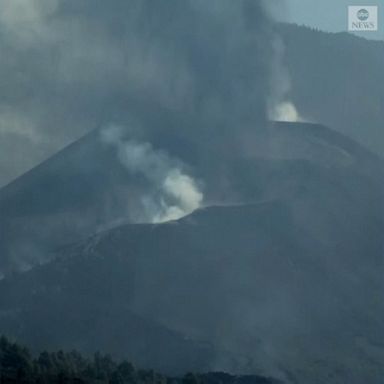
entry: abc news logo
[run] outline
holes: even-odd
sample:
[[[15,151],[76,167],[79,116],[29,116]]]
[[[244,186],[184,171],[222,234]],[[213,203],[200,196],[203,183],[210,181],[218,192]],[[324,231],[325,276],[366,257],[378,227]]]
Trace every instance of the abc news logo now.
[[[348,31],[378,31],[378,6],[348,6]]]

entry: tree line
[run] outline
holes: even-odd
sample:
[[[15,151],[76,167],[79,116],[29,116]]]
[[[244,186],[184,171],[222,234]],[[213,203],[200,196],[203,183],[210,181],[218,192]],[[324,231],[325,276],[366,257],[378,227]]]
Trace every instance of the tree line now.
[[[274,380],[257,376],[233,376],[229,374],[219,372],[204,374],[198,374],[188,373],[180,378],[170,377],[152,370],[139,369],[129,362],[125,361],[119,362],[114,361],[111,356],[102,354],[98,352],[92,357],[86,357],[76,351],[67,352],[61,351],[53,352],[43,351],[37,357],[33,356],[27,348],[9,340],[3,335],[0,339],[0,384],[88,384],[219,384],[273,384],[278,382]]]

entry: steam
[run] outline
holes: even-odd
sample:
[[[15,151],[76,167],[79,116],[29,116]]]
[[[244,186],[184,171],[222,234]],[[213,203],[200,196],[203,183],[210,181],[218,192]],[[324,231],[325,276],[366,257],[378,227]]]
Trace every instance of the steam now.
[[[53,34],[49,27],[49,20],[57,10],[59,5],[59,0],[1,0],[0,27],[7,35],[12,42],[21,48],[33,47],[34,44],[48,43],[52,42]]]
[[[203,194],[200,190],[197,182],[190,176],[183,171],[183,166],[178,160],[171,157],[164,151],[154,149],[150,143],[133,140],[124,140],[122,135],[123,131],[116,127],[111,127],[102,131],[102,140],[107,143],[114,145],[117,149],[118,157],[120,161],[131,174],[143,177],[148,184],[149,193],[145,193],[141,200],[144,215],[144,220],[154,223],[159,223],[178,219],[190,213],[200,207],[203,200]]]
[[[292,101],[285,101],[276,105],[273,110],[270,116],[272,120],[287,122],[298,122],[303,121],[296,108]]]
[[[303,120],[290,96],[291,88],[291,80],[290,75],[284,61],[285,53],[285,46],[280,36],[276,35],[274,38],[272,46],[273,46],[274,59],[271,63],[272,67],[272,71],[268,110],[268,116],[270,120],[289,122],[299,122]]]

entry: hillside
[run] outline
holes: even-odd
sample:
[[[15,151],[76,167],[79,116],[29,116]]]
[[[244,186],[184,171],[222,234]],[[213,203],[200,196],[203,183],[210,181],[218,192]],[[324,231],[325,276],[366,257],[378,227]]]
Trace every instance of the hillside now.
[[[176,368],[192,366],[224,371],[262,374],[299,383],[340,383],[381,382],[384,338],[382,324],[384,309],[380,298],[383,287],[382,238],[383,223],[366,216],[356,202],[343,195],[324,204],[322,195],[310,198],[305,192],[300,198],[241,206],[206,208],[177,222],[155,225],[127,225],[103,232],[75,246],[63,249],[53,262],[1,282],[1,330],[38,349],[75,348],[88,353],[97,347],[146,367],[154,366],[162,371],[175,369],[168,361],[175,362]],[[184,336],[190,342],[175,344],[170,337],[163,337],[162,326]],[[202,350],[192,349],[185,351],[189,344],[206,346]],[[148,320],[135,323],[131,320],[137,316]],[[160,324],[158,328],[148,327],[152,322]]]
[[[328,126],[355,139],[380,155],[384,155],[384,136],[383,132],[384,110],[384,77],[382,69],[384,64],[384,41],[371,41],[345,33],[328,33],[299,26],[287,24],[281,24],[278,29],[284,44],[284,61],[290,74],[291,90],[291,97],[302,116],[310,121],[314,121]]]
[[[19,246],[28,235],[35,245],[34,228],[39,235],[55,228],[59,241],[50,235],[47,249],[37,251],[27,245],[24,249],[35,267],[26,272],[10,274],[0,282],[0,327],[3,332],[36,349],[77,349],[85,353],[100,349],[145,367],[170,372],[222,370],[237,373],[261,374],[296,383],[380,383],[383,373],[382,367],[384,338],[382,327],[384,308],[380,299],[383,288],[383,163],[381,159],[347,137],[320,125],[292,123],[275,123],[267,127],[257,127],[233,142],[233,149],[240,145],[243,151],[223,156],[225,148],[195,147],[181,136],[177,140],[180,159],[191,166],[194,176],[204,182],[204,206],[182,219],[161,224],[139,224],[126,219],[126,224],[112,223],[101,216],[104,228],[89,226],[92,237],[76,230],[69,236],[61,237],[65,228],[73,229],[77,218],[88,219],[88,206],[102,213],[102,196],[107,196],[120,183],[129,190],[138,185],[118,160],[117,153],[100,141],[98,132],[84,138],[4,189],[0,193],[0,203],[7,214],[2,216],[2,224],[17,223],[8,228]],[[69,210],[76,213],[71,220],[57,220],[57,212]],[[57,228],[49,221],[41,221],[48,212]],[[161,147],[173,154],[173,146]],[[190,150],[180,155],[188,145]]]
[[[65,149],[0,190],[0,227],[3,237],[0,246],[0,272],[7,273],[16,270],[24,270],[37,263],[47,260],[56,248],[78,240],[119,222],[140,222],[141,198],[150,188],[144,181],[127,170],[119,160],[117,150],[100,140],[100,131],[95,131]],[[203,185],[204,205],[252,202],[274,198],[284,198],[295,194],[313,179],[318,189],[325,188],[330,178],[338,179],[336,183],[343,183],[346,178],[361,179],[362,186],[345,186],[349,188],[361,189],[357,197],[366,201],[378,199],[374,195],[382,182],[382,160],[348,138],[320,125],[292,123],[276,123],[268,127],[256,127],[237,138],[222,136],[216,146],[191,142],[189,137],[175,134],[172,141],[162,136],[143,137],[155,141],[155,145],[170,153],[175,155],[189,167],[191,174]],[[167,120],[175,126],[189,127],[194,121],[173,115],[171,111],[159,111],[149,117],[144,126],[154,124],[154,119]],[[372,188],[364,187],[366,183],[376,184]]]

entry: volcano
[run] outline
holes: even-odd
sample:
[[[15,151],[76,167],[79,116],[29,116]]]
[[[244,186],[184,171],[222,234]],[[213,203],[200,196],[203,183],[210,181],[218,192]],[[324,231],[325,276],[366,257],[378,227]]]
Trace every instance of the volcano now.
[[[384,306],[380,298],[383,291],[383,198],[383,163],[381,159],[350,139],[323,126],[304,123],[274,123],[250,132],[243,140],[241,154],[222,156],[223,150],[209,154],[180,139],[163,148],[171,154],[177,148],[179,158],[192,167],[194,176],[204,182],[205,205],[186,217],[161,224],[135,223],[129,215],[144,188],[121,164],[112,148],[102,143],[96,130],[1,190],[2,266],[28,264],[28,270],[7,275],[0,283],[0,328],[7,334],[36,348],[76,348],[87,353],[100,349],[131,360],[137,364],[172,373],[188,370],[221,370],[236,373],[256,373],[294,383],[381,383],[383,375],[384,343],[383,320]],[[124,215],[125,223],[115,222]]]

